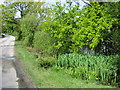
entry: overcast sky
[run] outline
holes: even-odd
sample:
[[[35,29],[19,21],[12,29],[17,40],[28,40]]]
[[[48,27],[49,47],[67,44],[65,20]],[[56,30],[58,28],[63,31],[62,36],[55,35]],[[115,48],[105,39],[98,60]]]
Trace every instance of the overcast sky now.
[[[0,4],[4,2],[4,0],[0,0]]]

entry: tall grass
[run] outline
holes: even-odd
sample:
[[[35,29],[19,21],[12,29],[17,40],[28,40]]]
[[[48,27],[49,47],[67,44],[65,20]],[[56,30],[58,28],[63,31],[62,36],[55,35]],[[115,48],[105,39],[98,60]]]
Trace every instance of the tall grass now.
[[[114,56],[105,56],[101,55],[97,56],[91,55],[85,55],[73,53],[71,54],[67,54],[59,56],[57,61],[56,62],[56,67],[63,68],[67,68],[69,72],[72,76],[86,80],[95,80],[99,81],[103,83],[108,83],[115,84],[117,80],[117,75],[118,77],[117,73],[118,67],[116,63],[118,62],[119,58],[119,56],[118,55]]]

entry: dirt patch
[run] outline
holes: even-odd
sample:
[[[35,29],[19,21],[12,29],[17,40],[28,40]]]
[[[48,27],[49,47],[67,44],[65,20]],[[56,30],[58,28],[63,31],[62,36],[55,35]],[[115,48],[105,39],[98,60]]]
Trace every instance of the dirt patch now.
[[[17,77],[20,79],[17,81],[19,84],[19,88],[36,88],[36,86],[33,82],[29,75],[24,71],[24,66],[23,66],[21,61],[20,60],[16,60],[14,63],[17,74]]]

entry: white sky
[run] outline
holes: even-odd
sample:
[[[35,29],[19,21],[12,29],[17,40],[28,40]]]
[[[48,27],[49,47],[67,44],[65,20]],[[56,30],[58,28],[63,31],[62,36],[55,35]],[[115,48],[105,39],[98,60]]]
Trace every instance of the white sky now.
[[[0,4],[4,2],[4,0],[0,0]]]

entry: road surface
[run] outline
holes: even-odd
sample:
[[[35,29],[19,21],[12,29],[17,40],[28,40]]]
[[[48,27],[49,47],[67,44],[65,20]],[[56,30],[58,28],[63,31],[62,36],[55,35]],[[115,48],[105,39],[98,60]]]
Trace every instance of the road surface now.
[[[0,75],[1,77],[0,78],[1,88],[18,88],[19,86],[17,81],[19,78],[17,77],[16,70],[13,63],[15,60],[14,55],[15,57],[14,51],[15,37],[11,36],[8,36],[4,38],[0,38],[0,72],[1,70]]]

